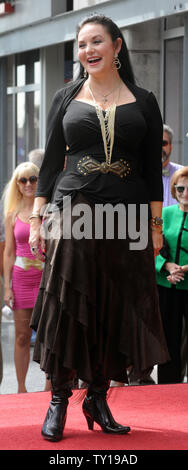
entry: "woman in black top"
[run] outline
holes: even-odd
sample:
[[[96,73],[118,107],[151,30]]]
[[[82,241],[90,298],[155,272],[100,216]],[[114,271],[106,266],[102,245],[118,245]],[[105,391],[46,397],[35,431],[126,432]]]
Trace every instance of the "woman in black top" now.
[[[162,189],[161,167],[162,121],[157,103],[153,94],[135,85],[127,49],[119,28],[109,19],[100,15],[90,17],[83,21],[78,30],[78,55],[81,66],[79,79],[57,92],[50,111],[48,121],[46,151],[39,178],[34,210],[31,220],[30,244],[32,252],[37,256],[39,243],[45,244],[40,235],[41,220],[40,215],[41,207],[48,202],[52,203],[47,211],[44,226],[49,228],[46,238],[46,263],[31,325],[37,332],[34,354],[34,358],[49,375],[52,383],[52,398],[42,430],[43,437],[50,440],[61,440],[65,422],[68,399],[71,395],[71,382],[76,371],[78,377],[90,384],[82,407],[90,430],[95,420],[105,432],[124,434],[131,429],[115,422],[105,401],[110,379],[122,382],[128,382],[126,369],[131,366],[138,375],[154,365],[165,362],[168,358],[160,317],[155,279],[153,246],[156,255],[162,246],[161,223]],[[111,216],[117,203],[123,217],[119,228],[117,217],[113,217],[114,233],[109,235],[109,219],[95,217],[100,204],[106,204]],[[135,238],[130,228],[132,222],[137,223],[137,231],[142,225],[141,243],[131,248],[131,239]],[[54,236],[53,227],[58,220],[60,232]],[[142,217],[140,204],[149,209]],[[65,155],[67,155],[66,170],[63,171]],[[83,219],[76,217],[85,210]],[[70,198],[72,213],[69,212]],[[137,209],[135,214],[132,205]]]

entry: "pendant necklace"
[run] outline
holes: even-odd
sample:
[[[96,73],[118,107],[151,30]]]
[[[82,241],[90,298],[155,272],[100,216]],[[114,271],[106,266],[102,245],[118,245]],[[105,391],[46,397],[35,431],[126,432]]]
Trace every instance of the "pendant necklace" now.
[[[101,97],[102,95],[102,99],[103,103],[107,103],[108,102],[108,98],[107,97],[109,96],[114,92],[119,89],[120,85],[116,86],[118,87],[113,88],[113,89],[110,93],[106,94],[103,94],[99,92],[97,92]]]
[[[103,141],[105,154],[106,158],[106,167],[110,166],[114,141],[114,131],[115,119],[116,107],[116,103],[112,103],[112,105],[105,110],[104,111],[98,103],[97,103],[95,99],[92,91],[88,83],[88,88],[94,103],[96,111],[100,124]],[[119,88],[118,101],[119,99],[121,85],[121,83],[117,89]],[[103,95],[104,97],[109,96],[112,92],[107,95]]]

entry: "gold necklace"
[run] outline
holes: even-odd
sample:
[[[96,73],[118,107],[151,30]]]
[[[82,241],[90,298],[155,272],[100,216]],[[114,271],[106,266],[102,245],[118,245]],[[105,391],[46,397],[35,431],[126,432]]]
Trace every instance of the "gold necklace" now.
[[[105,103],[109,102],[108,101],[107,97],[109,96],[114,92],[119,89],[120,85],[117,85],[119,86],[113,88],[113,89],[110,93],[106,94],[102,94],[102,93],[97,91],[96,93],[103,97],[102,101]]]
[[[105,154],[106,158],[106,165],[110,167],[114,140],[114,131],[115,119],[116,107],[116,103],[114,103],[109,107],[105,110],[102,109],[96,101],[94,97],[93,93],[88,83],[88,88],[94,103],[96,111],[100,124],[103,141]],[[120,84],[119,86],[119,95],[120,93]],[[105,116],[104,117],[103,111],[105,112]],[[119,96],[118,94],[118,98],[119,100]]]

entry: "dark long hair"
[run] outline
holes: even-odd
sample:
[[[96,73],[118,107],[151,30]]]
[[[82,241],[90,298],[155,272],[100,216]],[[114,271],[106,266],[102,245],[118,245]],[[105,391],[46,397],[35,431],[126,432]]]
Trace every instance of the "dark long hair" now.
[[[132,68],[127,47],[123,36],[118,26],[109,18],[101,14],[102,15],[92,15],[86,18],[78,25],[77,30],[77,39],[79,33],[83,26],[89,23],[99,24],[107,29],[107,31],[110,35],[113,42],[120,37],[122,40],[122,44],[121,49],[118,55],[119,59],[121,63],[121,68],[118,70],[119,74],[123,81],[127,80],[134,85],[135,81],[134,74]],[[80,62],[80,67],[79,74],[77,78],[84,78],[84,68]]]

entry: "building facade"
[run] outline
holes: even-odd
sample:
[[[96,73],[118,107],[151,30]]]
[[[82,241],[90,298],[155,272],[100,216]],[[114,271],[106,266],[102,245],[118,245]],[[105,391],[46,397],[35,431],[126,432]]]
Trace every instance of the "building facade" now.
[[[28,159],[29,150],[45,146],[46,119],[54,93],[72,78],[76,72],[77,64],[76,26],[84,17],[94,13],[103,13],[113,19],[120,27],[127,43],[138,85],[153,91],[157,98],[159,103],[164,122],[170,125],[174,131],[174,140],[172,160],[184,164],[188,165],[188,101],[188,2],[181,2],[174,0],[106,0],[40,0],[17,0],[5,2],[0,0],[0,156],[0,192],[17,164]],[[7,3],[12,6],[13,12],[5,14],[5,7]]]

